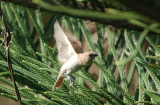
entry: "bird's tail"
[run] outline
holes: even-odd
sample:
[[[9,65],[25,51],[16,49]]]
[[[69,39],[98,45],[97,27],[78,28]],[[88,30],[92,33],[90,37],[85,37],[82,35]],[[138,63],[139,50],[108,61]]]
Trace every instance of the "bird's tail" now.
[[[60,78],[59,76],[55,83],[52,89],[53,90],[56,88],[58,88],[62,86],[63,85],[64,77],[60,76]]]

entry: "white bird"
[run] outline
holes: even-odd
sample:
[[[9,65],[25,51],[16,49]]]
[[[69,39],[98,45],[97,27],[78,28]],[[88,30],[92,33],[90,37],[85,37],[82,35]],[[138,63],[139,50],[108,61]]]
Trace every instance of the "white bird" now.
[[[60,26],[57,20],[54,25],[54,38],[55,38],[58,51],[58,58],[62,65],[58,76],[56,81],[53,87],[53,91],[56,88],[58,88],[62,86],[63,84],[64,78],[67,77],[67,81],[69,78],[70,82],[72,82],[72,78],[69,76],[79,70],[81,68],[87,65],[97,56],[98,56],[97,54],[92,51],[89,51],[82,53],[77,54],[74,49],[67,37]]]

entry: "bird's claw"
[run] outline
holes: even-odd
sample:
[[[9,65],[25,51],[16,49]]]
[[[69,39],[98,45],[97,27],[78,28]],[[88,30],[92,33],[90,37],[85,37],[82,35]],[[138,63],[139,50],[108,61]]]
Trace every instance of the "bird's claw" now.
[[[66,80],[70,80],[72,78],[66,74],[64,74],[66,78],[64,79]]]
[[[65,80],[70,80],[70,86],[72,86],[73,85],[75,81],[75,77],[71,75],[71,77],[65,74],[65,78],[66,76]]]
[[[72,86],[73,85],[75,81],[75,77],[71,75],[72,77],[70,80],[70,86]]]

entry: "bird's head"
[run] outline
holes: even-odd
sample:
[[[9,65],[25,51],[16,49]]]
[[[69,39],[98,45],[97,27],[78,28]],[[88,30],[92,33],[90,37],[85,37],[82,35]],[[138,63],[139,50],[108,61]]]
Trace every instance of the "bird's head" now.
[[[99,55],[92,51],[88,51],[86,52],[85,52],[80,55],[82,64],[84,65],[88,65],[94,58],[98,56]]]

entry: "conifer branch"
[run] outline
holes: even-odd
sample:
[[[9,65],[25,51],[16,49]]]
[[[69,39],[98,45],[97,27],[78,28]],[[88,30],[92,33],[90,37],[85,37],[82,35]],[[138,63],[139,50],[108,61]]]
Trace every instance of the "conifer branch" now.
[[[3,41],[2,44],[5,44],[6,48],[6,54],[7,60],[8,68],[10,72],[11,80],[13,81],[14,87],[16,94],[19,105],[22,105],[21,101],[21,97],[16,83],[15,81],[14,72],[12,68],[12,64],[10,56],[9,49],[12,39],[11,37],[11,33],[5,22],[4,17],[4,13],[3,15],[2,11],[0,7],[0,14],[2,21],[2,22],[4,26],[4,30],[5,28],[4,32],[2,32]],[[0,2],[1,4],[1,0]]]
[[[57,4],[53,5],[47,3],[42,0],[3,0],[1,1],[9,2],[23,6],[25,6],[32,9],[41,9],[39,10],[48,12],[52,13],[56,13],[57,14],[70,16],[82,19],[89,20],[97,22],[104,24],[110,25],[121,28],[125,28],[133,30],[142,31],[146,28],[139,25],[136,24],[136,25],[129,22],[128,21],[130,18],[131,20],[133,19],[145,21],[149,22],[149,20],[145,20],[146,18],[141,17],[143,16],[134,17],[138,15],[137,13],[136,15],[129,12],[132,16],[128,17],[130,15],[128,15],[123,11],[124,12],[120,11],[118,12],[122,12],[123,15],[116,14],[115,15],[113,11],[108,8],[105,9],[107,9],[107,13],[106,11],[99,12],[101,11],[91,10],[83,10],[79,8],[75,8],[64,6],[57,6]],[[160,32],[156,32],[152,30],[151,31],[155,33],[159,33]],[[125,18],[126,17],[128,18]]]

